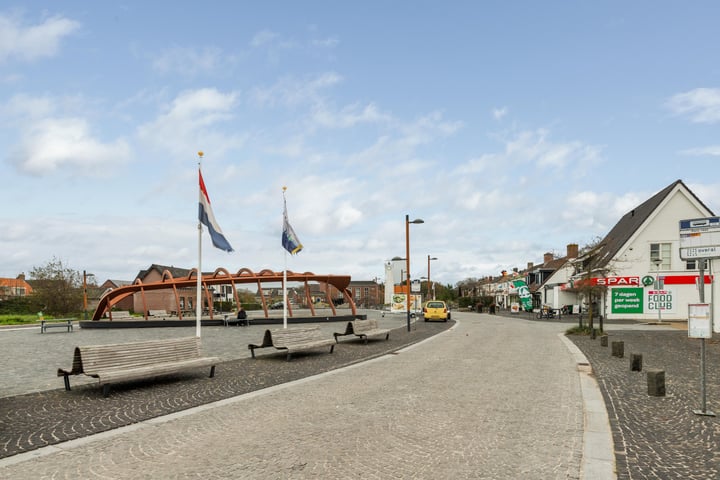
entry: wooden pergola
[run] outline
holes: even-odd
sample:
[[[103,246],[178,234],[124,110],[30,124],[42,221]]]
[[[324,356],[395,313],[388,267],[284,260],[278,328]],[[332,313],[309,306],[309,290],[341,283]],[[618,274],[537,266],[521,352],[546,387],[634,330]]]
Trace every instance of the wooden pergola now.
[[[150,291],[172,289],[177,307],[178,316],[182,321],[182,312],[178,290],[197,286],[197,269],[193,268],[186,278],[174,278],[168,270],[164,270],[161,281],[144,284],[139,278],[133,284],[116,288],[106,293],[100,300],[92,318],[93,321],[100,321],[106,314],[112,322],[112,310],[115,305],[124,299],[139,292],[142,298],[145,321],[149,319],[145,292]],[[283,283],[284,272],[274,272],[266,269],[256,273],[247,268],[242,268],[236,274],[231,274],[224,268],[218,268],[212,275],[202,275],[201,284],[209,309],[209,316],[212,321],[214,312],[212,294],[209,287],[215,285],[232,285],[233,293],[236,304],[240,305],[236,284],[256,284],[259,292],[265,317],[268,317],[268,306],[263,291],[262,283]],[[324,287],[324,291],[333,315],[337,315],[336,307],[331,298],[330,286],[342,293],[345,301],[350,307],[354,317],[357,310],[348,287],[352,278],[348,275],[318,275],[311,272],[299,273],[289,271],[285,272],[287,282],[302,283],[312,317],[317,315],[311,297],[309,282],[315,282]],[[288,313],[292,318],[292,306],[288,304]]]

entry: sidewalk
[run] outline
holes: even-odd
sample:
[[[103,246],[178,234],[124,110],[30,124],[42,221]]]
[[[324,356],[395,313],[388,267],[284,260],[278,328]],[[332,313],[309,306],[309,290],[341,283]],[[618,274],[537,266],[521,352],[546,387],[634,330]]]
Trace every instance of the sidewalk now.
[[[167,381],[121,389],[107,400],[87,386],[69,392],[53,391],[0,399],[5,404],[16,399],[60,397],[76,419],[73,429],[90,422],[85,408],[92,404],[116,414],[109,421],[138,410],[153,410],[157,404],[147,402],[146,394],[182,402],[167,393],[179,385],[193,397],[209,389],[256,382],[270,371],[285,376],[297,375],[298,380],[279,383],[232,398],[218,401],[167,417],[141,421],[126,428],[0,460],[1,478],[188,478],[410,478],[569,479],[581,478],[583,439],[583,399],[576,358],[568,352],[559,336],[566,326],[468,313],[454,313],[459,325],[411,348],[391,351],[364,362],[316,376],[306,376],[309,366],[329,361],[340,352],[357,352],[364,344],[341,341],[334,354],[309,355],[287,363],[273,355],[231,361],[219,368],[215,379],[192,378],[178,382]],[[394,330],[390,338],[437,333],[447,324],[419,322],[412,333]],[[374,341],[367,346],[375,349],[385,341]]]

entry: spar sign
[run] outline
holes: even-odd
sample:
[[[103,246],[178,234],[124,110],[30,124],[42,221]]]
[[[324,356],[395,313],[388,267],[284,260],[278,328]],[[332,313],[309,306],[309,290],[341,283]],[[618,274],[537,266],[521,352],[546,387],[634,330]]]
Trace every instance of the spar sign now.
[[[619,277],[613,277],[593,278],[594,284],[595,285],[614,287],[615,286],[640,286],[640,277],[634,276],[623,276]]]
[[[638,287],[641,285],[639,276],[615,276],[613,277],[595,277],[588,279],[575,280],[572,285],[576,288],[586,286],[586,285],[593,286],[622,287]]]

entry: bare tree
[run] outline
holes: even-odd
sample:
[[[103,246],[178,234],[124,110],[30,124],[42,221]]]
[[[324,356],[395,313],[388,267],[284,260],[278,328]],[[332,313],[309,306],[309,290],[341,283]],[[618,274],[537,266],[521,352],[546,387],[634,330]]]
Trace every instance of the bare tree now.
[[[30,273],[30,280],[33,287],[34,295],[46,312],[52,315],[65,315],[82,310],[83,297],[82,284],[82,273],[71,269],[64,265],[62,261],[54,257],[43,266],[34,267]]]
[[[601,239],[597,238],[581,249],[581,253],[575,262],[575,273],[572,290],[574,290],[587,300],[588,306],[588,326],[594,334],[594,319],[598,312],[596,312],[596,301],[605,297],[608,287],[606,284],[598,284],[592,279],[606,277],[612,273],[612,267],[605,257],[606,251],[606,246]],[[599,329],[602,333],[604,328],[602,315],[598,315],[600,319]]]

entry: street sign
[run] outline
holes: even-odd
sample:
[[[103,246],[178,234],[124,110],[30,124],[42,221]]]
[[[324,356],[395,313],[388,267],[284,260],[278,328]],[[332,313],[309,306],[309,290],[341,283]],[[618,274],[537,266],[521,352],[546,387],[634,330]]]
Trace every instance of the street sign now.
[[[680,244],[680,256],[682,260],[695,259],[703,259],[720,258],[720,217],[709,217],[705,218],[682,220],[679,222]]]
[[[710,305],[706,303],[704,304],[688,304],[688,338],[712,338],[712,330],[710,310]]]

